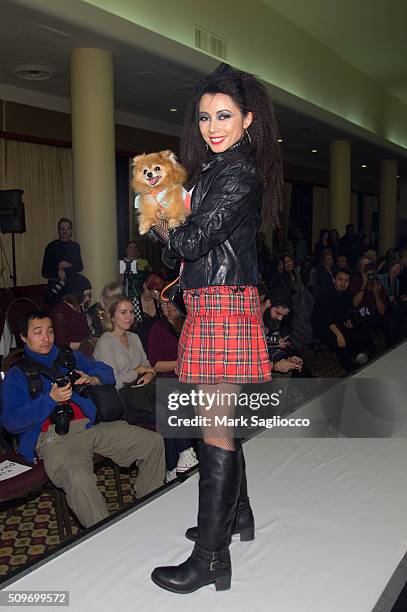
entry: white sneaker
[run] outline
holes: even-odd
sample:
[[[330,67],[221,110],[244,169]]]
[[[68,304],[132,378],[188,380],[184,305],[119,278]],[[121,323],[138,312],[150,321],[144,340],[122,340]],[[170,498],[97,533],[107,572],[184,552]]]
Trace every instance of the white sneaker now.
[[[168,483],[177,478],[177,469],[175,468],[172,470],[167,470],[166,473],[165,479],[165,483]]]
[[[198,460],[195,452],[192,446],[180,453],[176,469],[177,472],[182,473],[198,464]]]

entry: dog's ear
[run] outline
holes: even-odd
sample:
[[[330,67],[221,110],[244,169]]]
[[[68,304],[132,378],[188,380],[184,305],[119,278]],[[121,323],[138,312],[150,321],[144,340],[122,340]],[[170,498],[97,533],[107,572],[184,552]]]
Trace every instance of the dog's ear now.
[[[135,156],[132,160],[132,165],[131,163],[132,168],[135,168],[138,163],[145,157],[145,154],[140,154],[142,155]]]
[[[160,156],[164,159],[169,161],[175,165],[176,164],[178,164],[178,159],[174,152],[173,152],[170,150],[165,150],[160,152]]]

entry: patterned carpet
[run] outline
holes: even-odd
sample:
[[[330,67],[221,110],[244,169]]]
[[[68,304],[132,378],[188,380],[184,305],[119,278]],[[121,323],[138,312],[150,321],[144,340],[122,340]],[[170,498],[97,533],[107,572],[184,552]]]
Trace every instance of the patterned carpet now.
[[[43,491],[41,495],[12,510],[0,512],[0,582],[6,578],[8,573],[13,570],[37,559],[45,553],[49,553],[60,543],[59,538],[52,495],[49,491]],[[108,510],[112,513],[118,510],[119,506],[113,469],[107,466],[97,468],[97,483],[106,500]],[[121,477],[124,503],[131,503],[135,501],[133,494],[133,474],[122,473]],[[74,536],[79,533],[80,527],[71,515],[72,532]]]

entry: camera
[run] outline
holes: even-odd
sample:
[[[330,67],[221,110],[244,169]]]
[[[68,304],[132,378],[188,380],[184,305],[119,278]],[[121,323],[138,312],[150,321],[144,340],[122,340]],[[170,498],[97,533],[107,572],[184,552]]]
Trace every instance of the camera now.
[[[367,282],[374,282],[376,279],[376,273],[374,272],[368,272],[367,275]]]
[[[73,410],[69,403],[59,403],[54,410],[50,413],[49,417],[51,423],[55,425],[55,432],[59,435],[65,435],[69,432],[70,422],[73,418],[74,414]],[[70,381],[67,375],[59,378],[55,381],[58,387],[63,387],[67,385]]]

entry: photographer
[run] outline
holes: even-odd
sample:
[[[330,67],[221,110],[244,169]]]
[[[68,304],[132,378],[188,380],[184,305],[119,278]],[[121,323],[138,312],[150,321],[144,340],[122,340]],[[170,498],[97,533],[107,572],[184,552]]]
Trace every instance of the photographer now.
[[[77,368],[67,380],[68,369],[58,364],[59,349],[54,345],[54,334],[51,319],[39,310],[26,315],[20,336],[25,344],[23,365],[18,363],[7,373],[3,383],[3,424],[6,430],[18,437],[18,452],[26,459],[33,462],[37,456],[44,460],[44,466],[48,476],[56,486],[64,489],[68,503],[82,524],[88,527],[107,517],[108,513],[103,497],[97,488],[92,458],[94,452],[110,458],[119,465],[128,467],[138,460],[138,473],[135,487],[137,496],[142,497],[162,485],[164,477],[164,447],[162,438],[154,432],[130,426],[123,421],[103,422],[95,425],[96,407],[90,398],[78,393],[79,385],[115,384],[112,368],[103,363],[89,360],[79,352],[72,352]],[[32,373],[37,365],[36,390],[32,388]],[[54,378],[49,375],[49,371],[55,372]]]
[[[359,323],[365,330],[374,329],[382,329],[384,333],[386,342],[386,348],[388,348],[397,342],[399,333],[398,328],[399,324],[387,309],[387,304],[386,291],[380,284],[377,277],[377,269],[375,265],[371,263],[367,263],[362,270],[360,275],[353,279],[351,287],[353,295],[353,304],[357,311],[359,319]]]
[[[367,355],[361,352],[365,351],[370,355],[375,355],[375,347],[367,332],[358,326],[355,321],[353,315],[352,296],[349,290],[350,280],[350,272],[346,269],[339,269],[335,272],[333,287],[325,290],[318,295],[311,317],[314,336],[324,344],[333,348],[342,367],[348,374],[354,370],[352,355],[358,353],[356,360],[360,365],[367,360]]]

